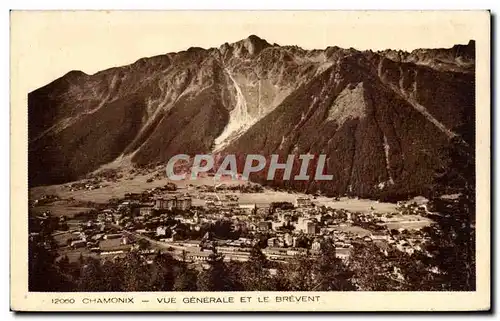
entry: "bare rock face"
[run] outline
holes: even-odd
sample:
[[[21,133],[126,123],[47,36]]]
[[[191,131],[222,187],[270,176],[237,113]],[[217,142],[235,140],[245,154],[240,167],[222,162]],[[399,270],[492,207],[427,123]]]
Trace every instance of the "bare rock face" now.
[[[325,182],[267,182],[257,174],[252,179],[293,189],[312,192],[319,190],[333,195],[348,193],[370,197],[385,193],[406,194],[421,193],[430,188],[434,171],[446,164],[442,150],[452,137],[460,136],[469,141],[473,140],[475,107],[474,58],[475,44],[457,45],[449,49],[419,49],[409,53],[391,50],[377,52],[329,47],[324,50],[305,50],[295,46],[278,46],[253,35],[238,42],[208,49],[194,47],[181,52],[141,59],[131,65],[105,70],[91,76],[75,70],[28,95],[29,139],[29,185],[53,184],[74,180],[118,158],[128,157],[135,165],[163,163],[176,154],[216,153],[327,154],[327,172],[334,174],[334,180]]]

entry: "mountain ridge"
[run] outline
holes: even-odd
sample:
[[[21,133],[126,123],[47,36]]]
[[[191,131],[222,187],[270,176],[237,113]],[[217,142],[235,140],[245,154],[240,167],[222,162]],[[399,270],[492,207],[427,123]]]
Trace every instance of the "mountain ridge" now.
[[[307,144],[309,151],[329,153],[328,167],[339,173],[338,183],[308,183],[309,191],[322,190],[336,194],[350,193],[371,196],[408,182],[408,194],[430,188],[431,179],[422,179],[445,163],[440,151],[455,134],[456,128],[473,128],[474,112],[474,41],[447,49],[418,49],[408,52],[389,50],[375,52],[341,48],[334,46],[323,49],[305,50],[296,46],[279,46],[252,35],[237,42],[207,49],[192,47],[184,51],[140,59],[129,65],[111,68],[89,75],[79,71],[73,71],[28,94],[29,140],[29,178],[31,186],[58,183],[74,180],[120,157],[128,157],[138,166],[165,162],[176,153],[190,154],[219,152],[264,153],[303,152]],[[417,145],[432,156],[424,157],[419,150],[404,147],[408,144]],[[301,183],[290,183],[287,188],[305,190]],[[407,159],[424,161],[423,169]],[[429,133],[415,131],[416,124]],[[404,134],[409,129],[415,137]],[[252,179],[267,183],[256,177]]]

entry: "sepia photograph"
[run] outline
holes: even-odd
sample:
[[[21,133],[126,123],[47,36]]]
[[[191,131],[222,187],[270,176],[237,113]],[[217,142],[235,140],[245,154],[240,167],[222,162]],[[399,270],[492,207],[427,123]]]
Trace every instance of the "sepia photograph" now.
[[[20,170],[16,222],[12,221],[12,273],[17,261],[24,276],[22,294],[57,294],[38,302],[37,309],[113,309],[120,305],[132,309],[149,302],[165,309],[188,310],[196,304],[223,310],[233,303],[241,310],[247,292],[249,304],[268,303],[267,310],[293,309],[295,305],[322,304],[329,311],[327,295],[393,295],[416,294],[423,296],[446,293],[452,303],[454,294],[484,295],[472,309],[489,309],[489,94],[489,12],[156,12],[12,11],[11,15],[12,35],[12,72],[18,72],[16,91],[20,104],[10,108],[17,110],[22,158],[11,160]],[[150,295],[143,299],[127,293]],[[25,72],[33,66],[33,76]]]

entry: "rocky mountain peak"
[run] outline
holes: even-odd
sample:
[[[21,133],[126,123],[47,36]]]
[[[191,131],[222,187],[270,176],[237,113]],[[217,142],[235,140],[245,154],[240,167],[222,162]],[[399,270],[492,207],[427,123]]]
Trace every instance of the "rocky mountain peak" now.
[[[231,45],[235,52],[236,56],[243,56],[247,55],[252,57],[257,55],[264,49],[271,46],[267,41],[255,35],[250,35],[250,36],[242,40],[236,42]]]

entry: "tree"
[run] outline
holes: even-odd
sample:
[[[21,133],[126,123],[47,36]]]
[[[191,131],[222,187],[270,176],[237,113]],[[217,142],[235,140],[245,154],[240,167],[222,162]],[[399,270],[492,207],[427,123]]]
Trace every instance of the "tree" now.
[[[311,243],[309,239],[306,235],[302,234],[297,238],[296,245],[296,247],[303,248],[310,248]]]
[[[58,261],[58,266],[61,271],[66,271],[68,270],[70,266],[70,262],[68,257],[69,256],[65,255]]]
[[[78,281],[78,290],[82,292],[91,292],[104,291],[107,289],[106,284],[106,279],[102,269],[99,261],[91,258],[87,258],[84,263],[81,267],[80,277]]]
[[[249,260],[244,263],[241,269],[241,281],[245,290],[250,291],[268,291],[272,290],[271,278],[268,271],[265,269],[268,265],[268,261],[266,257],[258,246],[254,246],[250,253]]]
[[[56,264],[57,252],[57,244],[52,235],[58,224],[58,219],[53,217],[48,213],[45,218],[46,219],[30,221],[30,228],[35,228],[39,233],[38,240],[30,239],[28,245],[28,286],[30,291],[69,291],[75,288],[72,277],[61,273],[61,265]],[[63,265],[67,262],[63,257]]]
[[[150,289],[152,291],[170,291],[173,289],[175,278],[174,272],[174,268],[176,261],[170,254],[166,253],[164,254],[158,253],[153,261],[151,274]]]
[[[434,271],[429,263],[432,260],[423,252],[417,251],[411,255],[397,251],[393,251],[389,253],[393,258],[393,260],[397,260],[397,264],[401,273],[404,277],[405,281],[403,290],[414,291],[435,291],[440,289],[441,285],[437,282],[436,271]]]
[[[430,242],[426,249],[430,254],[431,258],[428,263],[431,267],[435,267],[438,271],[436,283],[440,284],[439,290],[450,291],[471,291],[475,290],[475,233],[473,227],[466,216],[470,214],[465,205],[461,196],[451,207],[440,208],[440,215],[436,219],[436,224],[426,230],[430,238]]]
[[[197,275],[196,271],[189,269],[185,263],[181,263],[179,267],[178,273],[176,274],[175,281],[173,287],[173,291],[197,291]]]
[[[80,253],[78,260],[79,265],[82,266],[85,262],[85,260],[82,253]]]
[[[336,257],[336,251],[333,243],[329,238],[321,243],[321,254],[317,259],[314,265],[315,281],[315,285],[313,289],[317,291],[348,291],[356,289],[351,282],[352,274],[341,259]]]
[[[289,278],[290,291],[309,291],[313,290],[314,284],[314,274],[313,269],[314,261],[309,252],[304,255],[298,255],[294,257],[291,261],[289,265],[288,276],[289,274],[288,280]]]
[[[55,255],[43,246],[44,242],[36,243],[38,242],[29,241],[28,257],[29,255],[28,262],[29,263],[28,272],[29,276],[28,281],[28,286],[30,291],[37,291],[44,292],[49,291],[56,292],[71,291],[74,287],[74,285],[71,278],[61,273],[59,268],[55,264]]]
[[[132,292],[147,291],[150,283],[151,277],[149,269],[145,261],[139,254],[134,252],[130,252],[121,262],[124,272],[124,276],[123,291]]]
[[[106,260],[102,264],[102,272],[104,276],[103,279],[105,280],[104,284],[105,290],[103,291],[110,292],[116,292],[123,291],[124,277],[124,269],[122,264]]]
[[[142,239],[137,240],[139,241],[137,242],[140,250],[146,250],[150,248],[151,246],[150,242],[148,240],[144,239],[140,238]]]
[[[281,264],[277,266],[276,270],[276,274],[271,278],[272,288],[273,291],[292,291],[292,285],[290,279],[289,267],[290,266]]]
[[[216,248],[212,246],[212,252],[209,256],[207,262],[209,266],[206,270],[202,271],[198,276],[197,285],[198,290],[203,291],[233,291],[233,283],[231,280],[231,276],[228,272],[228,270],[223,260],[224,256],[217,252]]]
[[[399,274],[399,268],[389,255],[385,255],[378,246],[372,243],[356,243],[351,253],[348,267],[353,272],[352,281],[358,290],[365,291],[400,291],[404,289],[403,279]]]
[[[453,141],[447,151],[449,162],[445,167],[445,171],[436,177],[436,192],[432,200],[432,204],[438,214],[434,218],[437,223],[426,230],[431,240],[426,249],[430,254],[433,260],[428,264],[438,270],[436,283],[440,284],[440,290],[457,291],[474,291],[476,287],[475,282],[476,277],[475,246],[475,218],[476,214],[475,185],[475,155],[474,140],[465,135],[469,142],[465,142],[457,136]],[[459,196],[455,199],[449,200],[441,198],[441,194],[451,192]]]

